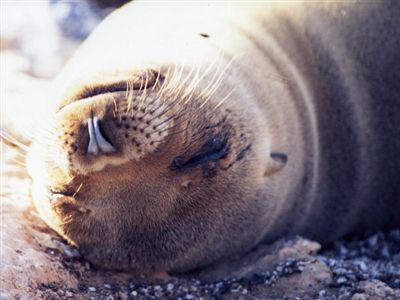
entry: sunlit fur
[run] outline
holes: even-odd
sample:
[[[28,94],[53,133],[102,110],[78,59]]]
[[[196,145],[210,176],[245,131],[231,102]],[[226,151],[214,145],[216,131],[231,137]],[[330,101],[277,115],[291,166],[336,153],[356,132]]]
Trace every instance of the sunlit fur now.
[[[49,103],[55,108],[32,141],[28,156],[28,168],[33,180],[33,200],[42,218],[61,235],[78,247],[83,256],[98,267],[148,274],[161,271],[186,272],[246,252],[262,240],[270,241],[289,234],[300,234],[326,242],[349,233],[398,226],[400,189],[395,180],[400,170],[398,155],[400,135],[396,124],[400,119],[398,82],[394,79],[400,67],[393,54],[398,52],[399,7],[388,7],[386,2],[274,3],[233,4],[219,3],[162,4],[135,1],[108,17],[83,45],[54,82],[52,91],[48,91]],[[116,149],[114,153],[88,155],[87,119],[94,116],[98,117],[103,134]]]

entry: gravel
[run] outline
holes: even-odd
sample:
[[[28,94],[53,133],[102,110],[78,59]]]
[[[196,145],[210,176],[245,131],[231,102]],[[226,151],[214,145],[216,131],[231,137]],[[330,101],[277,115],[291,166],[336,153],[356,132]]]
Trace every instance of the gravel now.
[[[250,273],[242,277],[226,277],[215,280],[204,280],[186,275],[177,276],[166,280],[129,277],[125,280],[121,280],[112,273],[104,273],[101,277],[106,279],[106,283],[95,285],[93,277],[101,272],[90,267],[80,274],[81,283],[78,289],[72,289],[57,285],[46,284],[40,287],[44,295],[58,299],[71,297],[75,299],[119,299],[274,299],[350,299],[354,300],[367,299],[400,299],[400,230],[395,230],[384,233],[379,232],[367,237],[353,237],[348,240],[338,240],[330,246],[319,251],[307,254],[298,250],[296,256],[282,257],[282,253],[293,251],[298,243],[306,241],[300,238],[290,239],[276,245],[278,256],[270,252],[259,260],[248,263],[258,265],[270,255],[273,261],[269,269]],[[87,263],[81,258],[64,256],[65,267],[75,272]],[[324,269],[315,269],[316,265],[327,269],[330,275],[328,280],[322,281],[312,274]]]

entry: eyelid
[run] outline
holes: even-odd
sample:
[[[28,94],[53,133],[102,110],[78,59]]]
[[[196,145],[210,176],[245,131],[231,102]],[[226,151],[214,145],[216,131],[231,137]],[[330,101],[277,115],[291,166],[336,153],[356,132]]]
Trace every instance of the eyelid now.
[[[76,191],[72,190],[56,190],[50,189],[49,192],[53,195],[60,195],[70,197],[70,196],[74,196],[76,193]]]
[[[170,167],[171,169],[175,170],[179,170],[187,168],[191,168],[203,163],[211,161],[216,161],[223,158],[228,154],[229,150],[226,139],[224,140],[214,138],[207,141],[203,146],[200,151],[193,155],[189,157],[181,156],[176,157]]]

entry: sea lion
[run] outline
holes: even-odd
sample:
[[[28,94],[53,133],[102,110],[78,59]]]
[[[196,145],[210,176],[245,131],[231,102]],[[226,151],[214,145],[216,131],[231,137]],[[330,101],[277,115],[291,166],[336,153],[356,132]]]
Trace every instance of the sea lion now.
[[[245,252],[262,241],[271,241],[288,234],[301,234],[325,243],[349,233],[400,226],[400,187],[397,177],[400,171],[400,87],[399,83],[400,57],[400,3],[386,1],[366,2],[348,1],[344,3],[262,3],[242,4],[212,3],[168,4],[136,2],[124,6],[105,20],[81,47],[55,81],[51,100],[55,111],[32,144],[28,159],[28,167],[33,179],[33,198],[40,215],[54,229],[78,248],[89,261],[99,267],[145,274],[160,272],[187,272]]]

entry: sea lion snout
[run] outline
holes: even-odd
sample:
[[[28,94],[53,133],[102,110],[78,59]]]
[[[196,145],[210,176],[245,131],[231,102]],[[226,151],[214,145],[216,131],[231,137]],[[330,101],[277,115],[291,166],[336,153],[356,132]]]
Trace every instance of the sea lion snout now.
[[[84,174],[101,170],[108,165],[119,165],[130,160],[139,160],[147,154],[152,153],[164,140],[173,123],[173,119],[168,119],[168,113],[161,113],[164,105],[156,94],[143,95],[142,91],[129,90],[122,92],[104,93],[75,101],[66,105],[57,113],[56,128],[58,139],[56,143],[60,149],[61,155],[66,157],[69,166],[63,166],[75,173]]]

